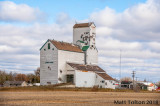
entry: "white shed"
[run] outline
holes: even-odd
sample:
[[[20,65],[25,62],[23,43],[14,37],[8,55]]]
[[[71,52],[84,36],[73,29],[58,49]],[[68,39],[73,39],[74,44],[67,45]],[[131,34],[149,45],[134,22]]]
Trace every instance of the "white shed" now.
[[[101,88],[108,88],[115,89],[115,80],[107,74],[106,73],[103,69],[96,65],[86,65],[74,63],[67,63],[69,69],[66,71],[69,71],[68,73],[70,74],[67,75],[71,75],[73,76],[72,79],[68,80],[69,81],[73,82],[76,86],[77,87],[92,87],[96,85],[100,87]],[[73,73],[69,73],[71,69]]]

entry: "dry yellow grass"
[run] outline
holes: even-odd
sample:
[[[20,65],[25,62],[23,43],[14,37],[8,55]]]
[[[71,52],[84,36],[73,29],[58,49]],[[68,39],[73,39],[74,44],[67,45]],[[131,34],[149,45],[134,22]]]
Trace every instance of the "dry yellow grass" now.
[[[20,87],[4,87],[0,88],[0,91],[81,91],[96,92],[135,92],[137,91],[134,91],[130,89],[115,89],[99,88],[93,88],[95,87],[91,88],[70,88],[66,87],[68,88],[63,87],[59,87],[59,84],[55,85],[47,86],[36,86]],[[148,93],[152,93],[152,92],[145,90],[138,90],[137,92],[142,92],[145,93],[145,92]],[[159,93],[160,93],[160,92],[156,92]]]
[[[123,105],[114,104],[114,100],[139,100],[143,101],[152,100],[158,100],[160,106],[160,93],[143,93],[125,92],[84,92],[78,91],[80,92],[72,91],[33,91],[21,92],[15,91],[17,92],[11,92],[7,91],[5,92],[0,92],[0,106],[2,105],[7,106],[17,105],[20,106],[75,106],[73,105],[80,106],[121,106]],[[134,104],[133,106],[154,106],[154,104],[148,104],[150,105],[144,104],[138,105]],[[124,104],[124,106],[128,106],[128,104]],[[155,106],[157,106],[156,104]]]

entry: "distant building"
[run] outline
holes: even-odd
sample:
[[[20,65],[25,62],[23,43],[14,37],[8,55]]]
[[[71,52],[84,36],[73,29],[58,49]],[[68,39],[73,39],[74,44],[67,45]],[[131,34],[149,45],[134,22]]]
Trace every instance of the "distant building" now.
[[[137,83],[141,88],[142,89],[151,91],[156,90],[157,86],[154,84],[150,82],[137,82]]]
[[[5,87],[16,87],[16,86],[18,87],[23,86],[21,87],[26,86],[27,86],[27,83],[24,81],[5,81],[3,85]]]
[[[61,83],[71,83],[75,85],[77,87],[89,87],[98,86],[102,88],[110,88],[115,89],[115,80],[110,76],[101,68],[98,65],[98,51],[97,49],[95,39],[96,41],[96,28],[95,24],[93,22],[89,23],[85,23],[75,24],[73,27],[73,43],[62,42],[54,40],[47,40],[44,45],[40,48],[40,84],[43,85],[47,85]]]
[[[160,87],[158,87],[157,86],[156,91],[160,91]]]
[[[133,88],[133,84],[132,81],[121,81],[121,86],[122,88],[131,89]]]
[[[33,86],[40,86],[40,83],[33,83]]]
[[[33,84],[32,83],[28,83],[27,86],[33,86]]]

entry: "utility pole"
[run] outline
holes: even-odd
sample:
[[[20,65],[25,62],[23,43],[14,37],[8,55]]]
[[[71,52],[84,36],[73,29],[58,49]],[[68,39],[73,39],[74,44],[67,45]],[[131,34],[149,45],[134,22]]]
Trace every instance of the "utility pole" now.
[[[139,77],[136,77],[136,90],[137,88],[137,78]]]
[[[135,87],[134,83],[135,71],[132,71],[133,83],[133,91],[134,89],[134,85]]]

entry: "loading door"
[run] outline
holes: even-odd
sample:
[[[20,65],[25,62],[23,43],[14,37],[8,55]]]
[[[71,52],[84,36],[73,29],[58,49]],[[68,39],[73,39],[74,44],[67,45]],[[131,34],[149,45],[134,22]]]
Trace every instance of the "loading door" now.
[[[67,83],[74,83],[74,75],[67,75]]]

